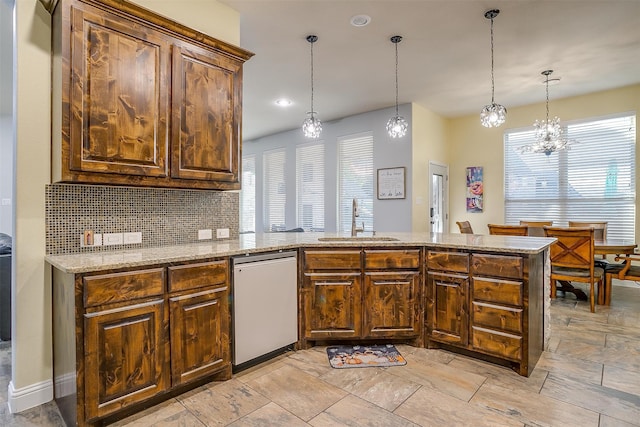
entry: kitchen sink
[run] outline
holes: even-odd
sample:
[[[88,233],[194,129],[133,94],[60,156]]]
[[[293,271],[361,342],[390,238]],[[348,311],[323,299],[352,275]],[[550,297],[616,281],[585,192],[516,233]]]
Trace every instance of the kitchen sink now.
[[[348,236],[346,237],[319,237],[318,240],[321,241],[332,241],[337,242],[344,241],[348,242],[349,241],[399,241],[399,239],[397,238],[385,236]]]

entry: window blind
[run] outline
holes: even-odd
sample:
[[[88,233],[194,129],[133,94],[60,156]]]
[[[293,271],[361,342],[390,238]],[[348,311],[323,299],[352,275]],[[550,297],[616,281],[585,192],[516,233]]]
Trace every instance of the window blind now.
[[[359,216],[356,220],[359,227],[363,224],[366,231],[373,231],[373,201],[374,193],[373,160],[373,137],[370,132],[353,136],[340,138],[338,142],[338,174],[339,195],[338,206],[338,231],[351,231],[352,201],[355,197],[358,201]]]
[[[239,204],[240,212],[240,217],[239,232],[243,233],[250,232],[255,232],[255,198],[256,186],[255,177],[256,159],[255,155],[248,155],[242,157],[242,178]]]
[[[552,220],[554,225],[567,226],[569,221],[607,221],[607,238],[635,240],[635,114],[628,113],[623,115],[563,123],[566,137],[576,142],[568,150],[553,153],[549,156],[539,153],[519,153],[518,148],[535,141],[533,129],[507,131],[504,136],[505,158],[504,178],[505,198],[505,223],[516,224],[521,220]]]
[[[325,150],[323,141],[317,141],[307,144],[296,145],[296,174],[297,216],[297,227],[301,227],[306,231],[324,231],[324,198],[325,194],[324,189],[325,184],[324,175],[325,166],[324,162]]]
[[[286,193],[285,176],[286,153],[284,149],[270,150],[263,153],[263,202],[264,210],[263,215],[265,232],[278,231],[285,231],[285,224]]]

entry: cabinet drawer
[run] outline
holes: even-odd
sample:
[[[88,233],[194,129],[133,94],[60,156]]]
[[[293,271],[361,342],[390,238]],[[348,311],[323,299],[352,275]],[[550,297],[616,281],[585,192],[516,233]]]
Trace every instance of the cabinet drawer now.
[[[523,278],[523,262],[522,257],[514,256],[480,254],[472,254],[472,275],[484,275],[508,278]]]
[[[480,350],[486,353],[495,355],[517,361],[521,360],[522,352],[522,337],[518,335],[492,330],[474,326],[472,329],[472,345],[474,349]]]
[[[228,264],[227,259],[211,262],[168,267],[169,285],[169,292],[179,291],[198,288],[207,286],[220,285],[224,285],[228,283]]]
[[[480,300],[512,305],[519,306],[523,305],[522,289],[523,283],[519,281],[512,281],[488,278],[482,278],[474,277],[472,280],[472,298],[475,300]]]
[[[151,269],[83,277],[84,291],[84,301],[85,307],[90,307],[110,303],[127,301],[147,297],[162,295],[164,291],[165,273],[164,267]]]
[[[467,273],[469,270],[469,255],[465,253],[453,252],[427,251],[427,268],[430,270],[441,270]]]
[[[334,250],[330,251],[304,251],[304,270],[314,270],[329,269],[333,270],[340,269],[348,269],[352,270],[361,268],[361,252],[358,250]]]
[[[420,250],[365,250],[365,269],[418,269],[420,264]]]
[[[499,306],[473,301],[472,306],[473,324],[502,330],[519,334],[522,334],[522,309]]]

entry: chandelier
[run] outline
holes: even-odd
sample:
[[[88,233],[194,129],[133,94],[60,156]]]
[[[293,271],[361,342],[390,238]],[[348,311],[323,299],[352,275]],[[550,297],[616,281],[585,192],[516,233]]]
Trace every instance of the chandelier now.
[[[313,56],[313,45],[319,38],[315,35],[307,35],[306,40],[310,43],[311,61],[311,108],[309,112],[307,112],[308,116],[303,122],[302,127],[304,136],[308,138],[317,138],[320,136],[322,129],[322,124],[320,120],[315,117],[316,113],[313,108],[314,94],[314,88],[313,84],[314,80]]]
[[[389,119],[386,126],[387,131],[391,138],[401,138],[407,133],[408,125],[404,117],[400,116],[398,110],[398,43],[402,40],[402,36],[397,35],[391,37],[390,40],[395,46],[395,116]]]
[[[563,135],[563,130],[560,124],[560,120],[557,116],[549,120],[549,77],[553,72],[553,70],[544,70],[541,74],[545,76],[546,98],[546,119],[541,121],[537,120],[534,123],[535,141],[533,144],[521,147],[520,153],[543,153],[548,156],[555,152],[564,150],[569,148],[575,141],[567,139]]]
[[[494,100],[494,49],[493,26],[493,19],[501,12],[497,9],[493,9],[487,11],[484,15],[486,18],[491,20],[491,91],[492,95],[491,104],[485,105],[480,115],[481,123],[486,128],[497,127],[504,123],[506,118],[506,108],[500,104],[496,104]]]

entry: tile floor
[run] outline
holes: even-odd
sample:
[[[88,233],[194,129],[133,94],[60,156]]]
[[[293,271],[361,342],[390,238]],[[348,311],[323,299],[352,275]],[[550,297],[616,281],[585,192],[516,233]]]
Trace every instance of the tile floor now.
[[[529,378],[523,378],[510,370],[441,350],[418,349],[403,345],[397,346],[409,363],[402,367],[336,370],[329,366],[324,347],[289,353],[266,363],[237,374],[230,381],[206,385],[114,424],[119,427],[144,426],[511,426],[578,426],[583,427],[640,426],[640,286],[626,282],[628,286],[615,285],[611,307],[597,307],[596,313],[590,313],[587,302],[577,302],[572,294],[552,302],[552,333],[549,345]],[[0,343],[0,426],[63,426],[55,405],[51,403],[17,414],[9,414],[6,402],[7,385],[10,374],[10,346]]]

